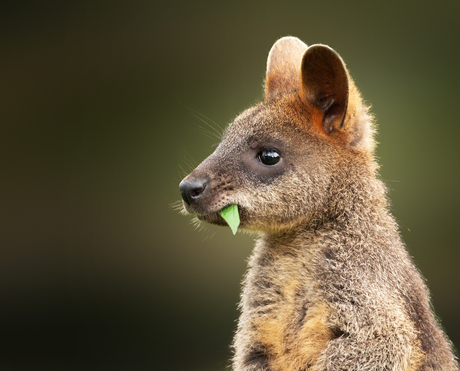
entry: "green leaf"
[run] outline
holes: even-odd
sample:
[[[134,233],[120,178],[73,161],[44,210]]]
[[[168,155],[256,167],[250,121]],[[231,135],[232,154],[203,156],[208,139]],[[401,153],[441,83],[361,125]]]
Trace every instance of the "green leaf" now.
[[[222,217],[227,223],[230,227],[234,235],[236,232],[240,223],[239,213],[238,210],[238,206],[235,204],[233,204],[224,209],[219,212]]]

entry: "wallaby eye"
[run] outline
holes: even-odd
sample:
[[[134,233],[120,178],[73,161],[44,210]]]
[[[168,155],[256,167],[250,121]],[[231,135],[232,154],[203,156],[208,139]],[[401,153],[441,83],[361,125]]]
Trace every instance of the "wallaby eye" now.
[[[276,150],[272,149],[263,149],[257,156],[260,162],[264,163],[263,164],[271,166],[276,164],[280,161],[281,157],[280,153]]]

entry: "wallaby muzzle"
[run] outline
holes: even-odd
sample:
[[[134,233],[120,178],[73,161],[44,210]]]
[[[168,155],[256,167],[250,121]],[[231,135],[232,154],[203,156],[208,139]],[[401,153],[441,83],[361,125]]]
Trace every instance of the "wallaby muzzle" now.
[[[207,179],[197,179],[189,180],[185,179],[180,183],[179,187],[182,198],[187,205],[190,206],[198,199],[202,197],[206,193],[210,179],[206,178]]]

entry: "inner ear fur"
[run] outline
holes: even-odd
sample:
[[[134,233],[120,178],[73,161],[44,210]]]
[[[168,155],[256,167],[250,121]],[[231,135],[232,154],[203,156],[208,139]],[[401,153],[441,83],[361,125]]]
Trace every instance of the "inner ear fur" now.
[[[326,133],[330,133],[335,129],[342,129],[347,110],[349,93],[349,83],[348,74],[344,63],[339,55],[332,49],[327,46],[318,44],[310,47],[306,50],[302,58],[301,64],[299,94],[304,103],[309,106],[313,105],[319,108],[323,113],[323,126]]]

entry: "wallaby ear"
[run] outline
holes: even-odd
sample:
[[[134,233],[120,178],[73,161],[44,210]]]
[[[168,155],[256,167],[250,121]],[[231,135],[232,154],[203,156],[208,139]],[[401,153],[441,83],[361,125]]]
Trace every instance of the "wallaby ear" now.
[[[293,92],[299,88],[300,64],[303,55],[308,46],[295,37],[284,37],[275,42],[269,53],[267,64],[265,87],[265,100],[272,98],[279,94]]]
[[[348,74],[344,63],[339,55],[332,49],[327,46],[318,44],[308,48],[304,54],[301,63],[299,95],[306,105],[316,105],[323,113],[323,126],[326,133],[330,133],[335,129],[342,129],[347,109],[349,92],[349,85]]]

